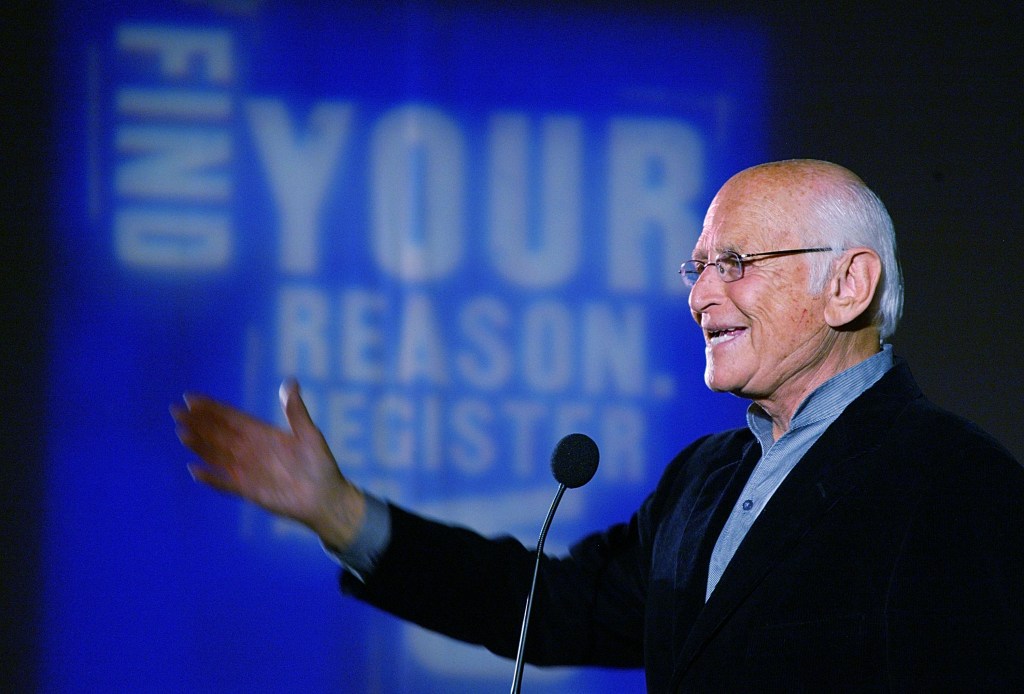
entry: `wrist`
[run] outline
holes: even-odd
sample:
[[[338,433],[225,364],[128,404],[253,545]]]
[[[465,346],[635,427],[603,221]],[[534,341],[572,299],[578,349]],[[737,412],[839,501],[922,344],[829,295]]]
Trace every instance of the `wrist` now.
[[[345,483],[323,501],[316,521],[310,524],[311,529],[317,534],[324,545],[338,551],[345,551],[352,543],[365,521],[366,501],[362,491],[353,485]]]

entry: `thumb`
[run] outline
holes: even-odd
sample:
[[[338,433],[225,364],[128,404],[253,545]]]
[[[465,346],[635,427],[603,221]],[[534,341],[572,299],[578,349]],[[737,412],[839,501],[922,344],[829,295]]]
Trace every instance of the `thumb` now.
[[[282,409],[292,433],[301,439],[311,435],[319,436],[319,431],[309,415],[307,408],[300,394],[299,384],[293,379],[286,379],[279,388],[279,397]]]

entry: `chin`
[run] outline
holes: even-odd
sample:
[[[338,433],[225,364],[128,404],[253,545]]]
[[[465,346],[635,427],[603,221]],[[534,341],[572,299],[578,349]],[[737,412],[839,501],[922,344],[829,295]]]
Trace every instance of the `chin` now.
[[[726,392],[738,395],[743,397],[740,393],[744,388],[744,384],[734,377],[730,378],[728,373],[723,373],[722,369],[715,369],[709,364],[705,372],[705,384],[712,392]]]
[[[705,378],[704,380],[707,387],[714,392],[727,392],[729,389],[723,385],[723,380],[720,376],[716,377],[712,367],[709,365],[705,372]]]

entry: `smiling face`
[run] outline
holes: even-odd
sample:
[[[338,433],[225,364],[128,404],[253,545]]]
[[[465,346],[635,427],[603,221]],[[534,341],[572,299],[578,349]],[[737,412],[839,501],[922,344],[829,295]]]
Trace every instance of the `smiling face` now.
[[[788,418],[810,391],[844,368],[838,335],[825,321],[825,292],[812,294],[809,276],[813,254],[766,258],[746,262],[742,279],[725,283],[713,268],[704,272],[691,290],[689,303],[694,318],[702,328],[706,346],[706,383],[712,390],[729,392],[756,401],[774,418],[781,415],[788,426]],[[784,163],[751,169],[736,175],[721,190],[711,204],[692,258],[712,262],[724,250],[743,254],[814,246],[803,231],[804,210],[809,196],[817,194],[820,181],[797,172]]]

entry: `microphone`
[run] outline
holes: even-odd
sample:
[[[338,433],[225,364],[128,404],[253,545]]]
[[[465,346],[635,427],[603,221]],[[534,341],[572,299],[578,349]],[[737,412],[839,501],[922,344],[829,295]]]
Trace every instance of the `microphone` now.
[[[520,694],[522,681],[525,645],[532,606],[545,540],[555,512],[566,489],[573,489],[583,486],[593,478],[599,464],[599,451],[597,445],[589,436],[579,433],[573,433],[562,438],[557,444],[551,456],[551,465],[552,473],[559,486],[541,530],[536,551],[536,558],[530,588],[527,596],[517,653],[514,676],[510,694]]]
[[[551,457],[551,465],[552,473],[556,481],[568,488],[573,489],[583,486],[591,480],[596,472],[599,461],[599,451],[597,445],[589,436],[579,433],[574,433],[566,436],[559,441],[554,450]]]

